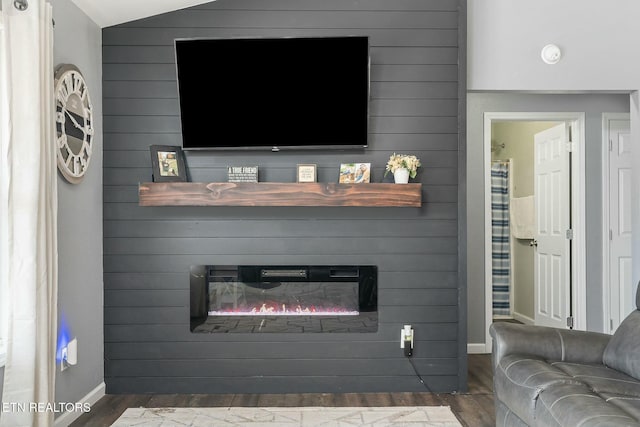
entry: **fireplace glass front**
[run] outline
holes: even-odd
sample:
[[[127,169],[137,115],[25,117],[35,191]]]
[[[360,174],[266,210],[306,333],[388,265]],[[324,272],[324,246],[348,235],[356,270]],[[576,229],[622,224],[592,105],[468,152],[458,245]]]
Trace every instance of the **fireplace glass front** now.
[[[191,267],[191,332],[216,333],[245,332],[377,332],[377,268],[373,266],[225,266],[208,265]]]

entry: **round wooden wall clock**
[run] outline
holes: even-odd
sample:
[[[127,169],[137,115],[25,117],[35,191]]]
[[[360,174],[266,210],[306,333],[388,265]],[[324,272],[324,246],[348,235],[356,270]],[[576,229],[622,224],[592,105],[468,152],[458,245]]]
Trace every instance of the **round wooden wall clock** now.
[[[93,110],[87,85],[83,76],[77,67],[69,64],[64,64],[57,67],[55,74],[56,126],[56,146],[58,167],[63,176],[71,183],[76,184],[80,183],[84,177],[91,159],[94,130],[93,125]]]

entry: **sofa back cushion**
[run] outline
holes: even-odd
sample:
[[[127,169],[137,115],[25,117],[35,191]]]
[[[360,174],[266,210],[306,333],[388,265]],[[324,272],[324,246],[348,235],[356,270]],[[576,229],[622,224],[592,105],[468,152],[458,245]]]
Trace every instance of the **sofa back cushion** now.
[[[625,373],[637,379],[640,379],[640,310],[635,310],[621,323],[605,349],[603,357],[603,362],[607,366]]]

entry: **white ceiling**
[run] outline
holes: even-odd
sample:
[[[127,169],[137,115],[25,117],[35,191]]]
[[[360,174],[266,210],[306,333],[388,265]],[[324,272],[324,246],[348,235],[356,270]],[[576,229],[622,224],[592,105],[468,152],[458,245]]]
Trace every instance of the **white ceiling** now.
[[[75,4],[97,24],[101,27],[106,27],[123,23],[171,11],[185,8],[196,5],[210,2],[212,0],[70,0]]]

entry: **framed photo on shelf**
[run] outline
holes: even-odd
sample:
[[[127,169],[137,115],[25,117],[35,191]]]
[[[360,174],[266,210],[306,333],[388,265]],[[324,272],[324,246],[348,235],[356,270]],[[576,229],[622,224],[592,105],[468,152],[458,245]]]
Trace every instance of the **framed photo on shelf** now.
[[[317,182],[317,164],[297,164],[297,183],[313,183]]]
[[[341,164],[340,171],[339,179],[339,183],[370,183],[370,173],[371,163],[349,163],[347,164]]]
[[[153,182],[186,182],[187,178],[183,150],[178,146],[151,145],[150,148],[152,165],[153,177]]]

